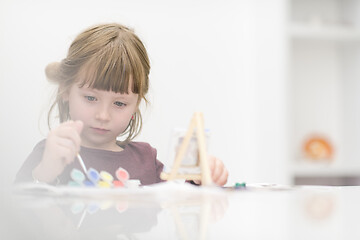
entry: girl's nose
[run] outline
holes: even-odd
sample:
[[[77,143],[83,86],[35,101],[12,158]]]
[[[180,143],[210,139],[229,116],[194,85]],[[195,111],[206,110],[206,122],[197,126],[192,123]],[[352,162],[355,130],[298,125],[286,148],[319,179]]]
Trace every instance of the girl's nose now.
[[[109,121],[110,119],[110,114],[108,108],[105,106],[100,106],[96,114],[96,119],[97,119],[101,121]]]

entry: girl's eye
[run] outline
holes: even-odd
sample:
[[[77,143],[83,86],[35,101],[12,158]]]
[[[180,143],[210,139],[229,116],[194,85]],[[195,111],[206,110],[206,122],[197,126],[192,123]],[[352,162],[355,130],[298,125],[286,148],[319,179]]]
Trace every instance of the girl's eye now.
[[[85,98],[89,101],[95,101],[96,99],[96,97],[90,96],[85,96]]]
[[[121,102],[118,102],[118,101],[114,103],[116,106],[121,107],[125,106],[127,104],[125,104]]]

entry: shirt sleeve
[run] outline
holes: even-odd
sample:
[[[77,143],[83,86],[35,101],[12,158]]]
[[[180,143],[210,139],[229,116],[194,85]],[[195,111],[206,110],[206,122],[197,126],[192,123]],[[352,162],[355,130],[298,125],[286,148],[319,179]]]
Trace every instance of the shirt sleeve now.
[[[157,159],[156,159],[155,163],[156,167],[157,181],[158,182],[163,182],[166,180],[162,180],[160,177],[161,172],[162,173],[164,166],[164,164]]]
[[[22,165],[17,173],[15,178],[14,183],[28,182],[32,182],[33,181],[32,172],[33,170],[40,162],[41,161],[45,146],[45,140],[43,140],[36,145],[33,150]]]
[[[163,182],[165,181],[160,178],[160,176],[161,172],[162,173],[164,166],[164,164],[160,161],[157,159],[157,150],[149,145],[150,149],[151,148],[153,159],[155,159],[155,163],[156,177],[156,183]]]

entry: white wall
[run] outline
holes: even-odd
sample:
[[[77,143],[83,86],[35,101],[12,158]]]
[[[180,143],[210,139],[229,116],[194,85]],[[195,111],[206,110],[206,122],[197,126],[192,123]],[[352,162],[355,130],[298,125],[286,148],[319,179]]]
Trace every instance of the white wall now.
[[[209,152],[221,158],[230,170],[229,184],[242,181],[288,183],[286,130],[285,35],[286,0],[211,0],[186,0],[174,2],[162,0],[148,1],[120,0],[86,1],[81,0],[73,1],[14,1],[6,0],[0,2],[0,106],[2,110],[0,126],[1,149],[0,154],[4,173],[2,182],[10,182],[18,169],[35,144],[47,134],[46,115],[52,88],[45,80],[44,69],[47,63],[60,60],[65,57],[69,45],[75,36],[86,27],[101,22],[115,21],[133,27],[147,47],[152,65],[150,78],[151,86],[149,98],[152,104],[146,109],[144,130],[138,140],[147,141],[158,149],[159,159],[169,166],[172,159],[168,159],[168,144],[173,128],[187,126],[194,111],[200,111],[204,113],[206,127],[212,132]]]

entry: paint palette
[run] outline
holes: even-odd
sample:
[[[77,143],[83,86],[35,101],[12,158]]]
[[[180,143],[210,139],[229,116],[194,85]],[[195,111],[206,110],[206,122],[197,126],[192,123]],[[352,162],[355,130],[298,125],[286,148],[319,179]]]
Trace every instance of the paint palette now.
[[[141,184],[139,180],[129,180],[130,177],[128,172],[122,168],[118,168],[115,173],[116,179],[114,179],[113,175],[105,171],[98,172],[95,168],[89,168],[86,173],[86,175],[78,169],[75,168],[71,171],[70,176],[72,180],[68,182],[68,186],[81,186],[94,187],[107,188],[130,187],[137,187]]]

